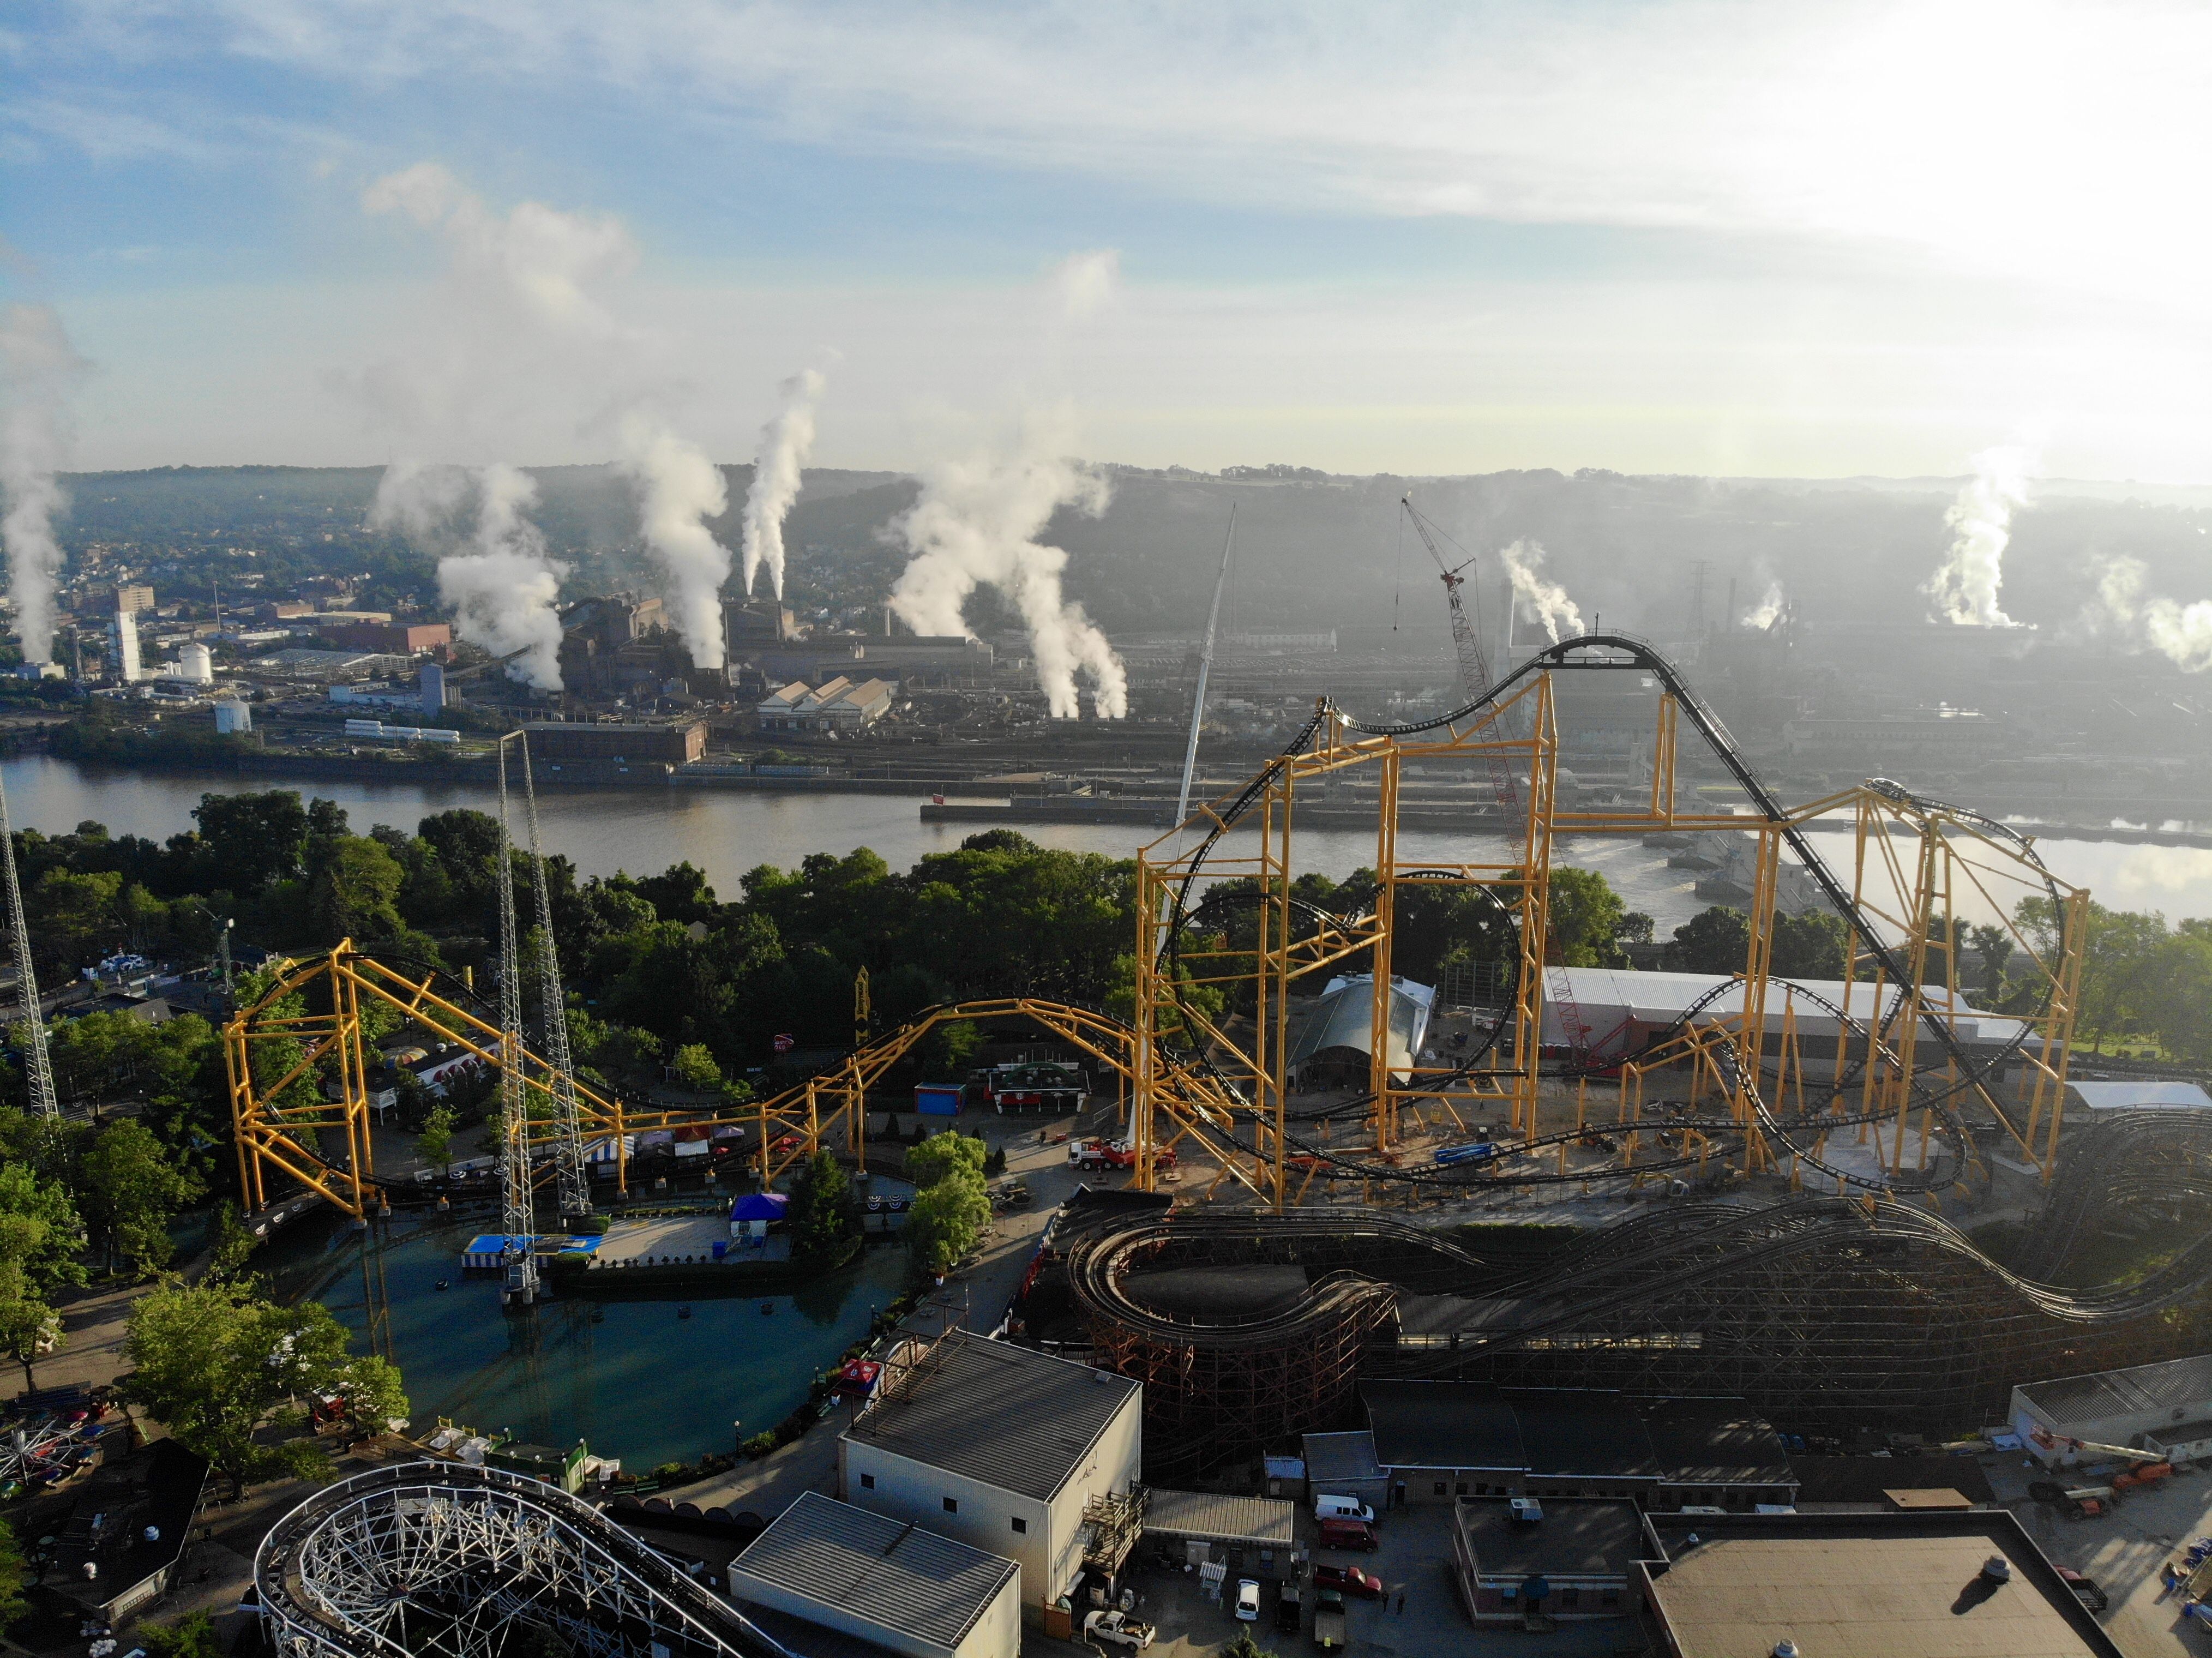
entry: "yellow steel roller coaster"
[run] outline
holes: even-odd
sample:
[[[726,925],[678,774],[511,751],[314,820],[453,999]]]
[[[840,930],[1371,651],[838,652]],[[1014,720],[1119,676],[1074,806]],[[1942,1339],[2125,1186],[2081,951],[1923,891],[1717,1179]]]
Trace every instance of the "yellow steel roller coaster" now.
[[[1980,1164],[1977,1138],[2049,1177],[2056,1159],[2088,896],[2049,874],[2026,839],[1993,820],[1878,780],[1791,809],[1778,803],[1670,664],[1642,641],[1611,634],[1571,639],[1537,654],[1463,709],[1416,725],[1365,724],[1325,701],[1297,741],[1240,791],[1211,803],[1139,855],[1134,1018],[1025,997],[943,1005],[873,1041],[856,1003],[856,1048],[835,1067],[768,1100],[706,1113],[639,1109],[574,1082],[576,1133],[597,1139],[625,1191],[632,1136],[679,1127],[741,1126],[764,1184],[824,1146],[865,1165],[868,1090],[933,1027],[949,1020],[1027,1019],[1116,1072],[1127,1090],[1136,1185],[1151,1190],[1171,1146],[1251,1200],[1277,1209],[1311,1195],[1317,1177],[1423,1187],[1644,1178],[1710,1162],[1869,1194],[1936,1192]],[[525,1104],[513,1143],[542,1153],[562,1136],[560,1072],[520,1040],[422,974],[346,944],[283,968],[224,1031],[241,1181],[251,1208],[272,1201],[271,1175],[298,1181],[358,1218],[384,1201],[372,1165],[362,1007],[379,1004],[492,1066],[517,1053]],[[1583,1018],[1549,913],[1565,838],[1735,833],[1749,836],[1743,968],[1663,1029],[1610,1047]],[[1482,894],[1515,942],[1480,1042],[1448,1060],[1394,1050],[1393,950],[1407,895],[1445,889]],[[1650,705],[1632,756],[1636,796],[1589,808],[1560,797],[1562,681],[1595,671]],[[1291,1017],[1316,976],[1352,968],[1372,974],[1365,1090],[1321,1107],[1297,1096]],[[1373,900],[1355,914],[1329,913],[1302,893],[1293,830],[1303,810],[1318,806],[1335,826],[1350,810],[1370,815],[1376,835]],[[1846,924],[1841,989],[1822,991],[1777,975],[1771,964],[1784,874]],[[2006,1017],[1972,1008],[1960,981],[1959,918],[1983,918],[2011,948]],[[1410,1160],[1407,1149],[1487,1111],[1510,1126],[1457,1168]],[[1686,723],[1729,774],[1729,802],[1684,801],[1677,738]],[[1455,813],[1441,857],[1408,854],[1400,829],[1410,811]],[[1688,1095],[1657,1121],[1650,1096],[1662,1082]],[[1848,1169],[1830,1151],[1845,1139],[1863,1148]],[[1802,1039],[1814,1022],[1832,1034],[1823,1045]],[[1619,1096],[1591,1107],[1593,1080]],[[1601,1128],[1607,1155],[1583,1155]]]

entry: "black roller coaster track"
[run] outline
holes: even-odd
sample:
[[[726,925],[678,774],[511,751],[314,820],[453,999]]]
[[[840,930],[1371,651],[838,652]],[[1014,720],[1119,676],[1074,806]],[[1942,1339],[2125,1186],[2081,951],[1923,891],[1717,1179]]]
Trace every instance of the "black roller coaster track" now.
[[[1264,894],[1208,888],[1191,902],[1214,847],[1264,794],[1285,766],[1331,722],[1370,736],[1405,737],[1460,726],[1496,710],[1526,682],[1547,671],[1638,671],[1656,677],[1760,812],[1746,822],[1775,826],[1892,985],[1903,987],[1911,979],[1904,963],[1749,763],[1723,723],[1656,647],[1630,635],[1608,633],[1560,641],[1534,655],[1468,705],[1427,720],[1393,725],[1361,721],[1326,701],[1279,756],[1218,811],[1178,882],[1160,953],[1160,981],[1179,1006],[1186,1060],[1234,1099],[1243,1091],[1188,1035],[1203,1024],[1182,1001],[1182,938],[1233,902],[1257,902]],[[2008,1043],[1977,1054],[1930,1009],[1920,1014],[1942,1056],[1906,1078],[1912,1102],[1929,1113],[1948,1153],[1924,1169],[1897,1169],[1875,1180],[1828,1163],[1808,1145],[1834,1128],[1875,1120],[1870,1116],[1832,1114],[1832,1104],[1856,1085],[1875,1056],[1904,1071],[1893,1044],[1895,1022],[1910,999],[1900,991],[1869,1025],[1801,985],[1770,979],[1828,1013],[1858,1042],[1858,1056],[1818,1088],[1814,1107],[1794,1117],[1778,1116],[1725,1043],[1716,1053],[1729,1080],[1749,1102],[1761,1133],[1805,1164],[1862,1192],[1894,1195],[1943,1190],[1957,1183],[1966,1168],[1971,1133],[1956,1110],[1961,1096],[1976,1093],[2001,1116],[1985,1084],[2014,1059],[2050,1005],[2056,985],[2046,980],[2039,1006],[2021,1016]],[[1472,1176],[1503,1185],[1545,1185],[1642,1176],[1703,1163],[1698,1155],[1549,1173],[1510,1165],[1528,1154],[1583,1138],[1579,1133],[1537,1138],[1507,1146],[1474,1170],[1420,1170],[1343,1156],[1285,1130],[1284,1139],[1305,1158],[1358,1180],[1435,1187],[1464,1185]],[[1868,786],[1905,806],[1949,813],[2004,843],[2042,878],[2055,911],[2059,890],[2031,844],[2010,827],[1968,809],[1916,796],[1901,784],[1877,778]],[[1673,1045],[1735,982],[1723,981],[1635,1053],[1593,1062],[1586,1055],[1542,1072],[1568,1079],[1656,1054]],[[1474,1075],[1503,1035],[1501,1020],[1477,1048],[1431,1081],[1439,1091]],[[1192,1131],[1219,1150],[1252,1155],[1254,1148],[1214,1124],[1199,1123]],[[1360,918],[1338,916],[1293,898],[1291,909],[1311,924],[1349,930]],[[1723,1136],[1722,1150],[1739,1149],[1743,1125],[1729,1121],[1673,1124]],[[1374,1099],[1370,1094],[1288,1120],[1307,1121],[1364,1112]],[[1489,887],[1478,887],[1509,918],[1516,918]],[[1938,1069],[1950,1072],[1948,1082],[1930,1080]]]

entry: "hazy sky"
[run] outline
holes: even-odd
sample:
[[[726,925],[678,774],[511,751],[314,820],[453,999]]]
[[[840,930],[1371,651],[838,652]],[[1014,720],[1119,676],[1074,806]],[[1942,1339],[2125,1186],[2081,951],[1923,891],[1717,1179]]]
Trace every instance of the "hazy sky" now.
[[[1088,454],[1146,465],[1289,461],[1346,471],[1463,471],[1528,465],[1801,475],[1956,473],[1990,444],[2030,442],[2054,475],[2212,482],[2205,161],[2212,153],[2212,11],[2203,7],[1773,3],[1008,5],[456,0],[57,0],[0,9],[0,220],[7,297],[55,304],[96,374],[78,400],[80,465],[374,462],[424,446],[366,386],[451,335],[453,244],[400,213],[363,210],[377,179],[434,161],[500,216],[534,201],[604,230],[611,256],[591,273],[629,366],[718,459],[746,459],[786,375],[828,365],[817,463],[910,466],[942,447],[946,429],[1046,399],[1071,402]],[[514,396],[469,441],[522,464],[606,458],[607,433],[577,398]],[[1112,251],[1120,273],[1072,319],[1047,274],[1075,253]]]

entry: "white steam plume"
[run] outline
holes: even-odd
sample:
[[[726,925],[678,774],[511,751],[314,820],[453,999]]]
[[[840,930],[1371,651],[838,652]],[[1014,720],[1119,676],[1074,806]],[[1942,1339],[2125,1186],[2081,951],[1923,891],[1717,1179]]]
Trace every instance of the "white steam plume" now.
[[[456,539],[455,520],[474,494],[477,516],[466,544],[441,556],[438,569],[441,598],[455,610],[456,633],[498,656],[513,656],[507,676],[539,689],[559,689],[562,683],[558,657],[562,632],[556,606],[563,567],[549,558],[542,534],[525,514],[538,495],[536,481],[517,468],[495,463],[471,471],[454,466],[400,463],[386,468],[370,512],[371,527],[399,529],[422,542]]]
[[[11,304],[0,313],[0,494],[4,494],[4,516],[0,516],[0,541],[4,541],[18,636],[26,663],[43,665],[52,660],[55,587],[64,557],[52,525],[68,501],[57,477],[69,448],[68,393],[90,367],[71,347],[57,312],[45,305]]]
[[[1547,556],[1540,544],[1522,538],[1502,550],[1499,556],[1507,571],[1520,613],[1542,623],[1551,641],[1557,643],[1565,632],[1577,635],[1584,630],[1578,609],[1559,585],[1545,580],[1537,574]]]
[[[1936,602],[1929,619],[1965,626],[2012,627],[2016,625],[1998,606],[2002,562],[2014,510],[2027,504],[2036,458],[2024,448],[2005,446],[1986,450],[1974,458],[1975,474],[1947,512],[1946,523],[1955,533],[1944,561],[1921,590]]]
[[[742,554],[743,590],[750,597],[757,571],[765,564],[775,598],[781,599],[784,590],[785,554],[782,524],[800,489],[803,469],[811,453],[815,434],[815,410],[826,383],[821,372],[810,368],[782,382],[780,391],[784,400],[781,411],[763,428],[753,478],[745,501]]]
[[[617,468],[638,487],[641,531],[660,568],[678,632],[685,640],[695,668],[720,670],[725,663],[725,636],[720,590],[731,574],[732,556],[707,528],[703,519],[720,514],[727,507],[726,484],[722,472],[700,448],[653,418],[633,412],[622,422]]]
[[[1098,249],[1075,252],[1053,268],[1051,282],[1066,321],[1091,321],[1108,308],[1118,295],[1121,276],[1118,250]]]
[[[1127,670],[1104,635],[1061,591],[1067,552],[1036,539],[1059,508],[1066,505],[1095,515],[1104,511],[1109,492],[1103,476],[1059,455],[1060,422],[1030,422],[1019,453],[984,454],[929,469],[915,505],[894,526],[914,556],[890,592],[891,609],[919,635],[965,635],[964,603],[981,583],[1003,592],[1022,615],[1051,717],[1079,717],[1078,675],[1091,679],[1094,711],[1102,718],[1120,719],[1127,714]]]
[[[1763,631],[1771,628],[1781,616],[1784,606],[1784,589],[1778,581],[1771,580],[1759,604],[1742,617],[1741,626]]]
[[[2100,572],[2100,595],[2108,616],[2188,672],[2212,671],[2212,601],[2200,600],[2184,605],[2165,597],[2143,595],[2146,566],[2132,556],[2107,560]]]

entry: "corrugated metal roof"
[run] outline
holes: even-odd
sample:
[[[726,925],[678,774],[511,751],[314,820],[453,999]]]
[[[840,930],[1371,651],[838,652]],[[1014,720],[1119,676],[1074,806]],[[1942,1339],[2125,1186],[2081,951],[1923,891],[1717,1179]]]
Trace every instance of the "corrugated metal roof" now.
[[[815,1603],[831,1606],[876,1626],[950,1649],[957,1647],[1018,1570],[1017,1564],[915,1526],[806,1491],[730,1566],[731,1588],[738,1598],[751,1598],[752,1584],[767,1585]]]
[[[1488,1384],[1444,1381],[1389,1381],[1363,1382],[1360,1392],[1369,1417],[1375,1455],[1384,1467],[1526,1472],[1530,1466],[1514,1407],[1496,1388]]]
[[[2212,1415],[2212,1353],[2101,1373],[2022,1385],[2020,1391],[2027,1400],[2057,1423],[2094,1421],[2102,1417],[2152,1412],[2171,1414],[2178,1410],[2189,1417]]]
[[[1147,1490],[1145,1523],[1146,1532],[1227,1543],[1249,1543],[1263,1547],[1290,1548],[1293,1541],[1295,1504],[1284,1500],[1154,1488]]]
[[[2094,1110],[2179,1109],[2212,1111],[2212,1098],[2200,1084],[2177,1081],[2071,1081],[2068,1085],[2082,1104]]]
[[[1042,1501],[1048,1501],[1066,1485],[1118,1413],[1142,1394],[1134,1380],[957,1330],[946,1337],[930,1362],[935,1368],[872,1401],[843,1437]]]
[[[1310,1001],[1293,998],[1287,1010],[1294,1025],[1289,1035],[1287,1060],[1294,1066],[1329,1048],[1344,1048],[1364,1054],[1371,1053],[1374,976],[1370,973],[1334,981],[1323,993]],[[1387,1064],[1397,1071],[1407,1067],[1425,1037],[1434,996],[1432,988],[1400,978],[1393,978]]]

